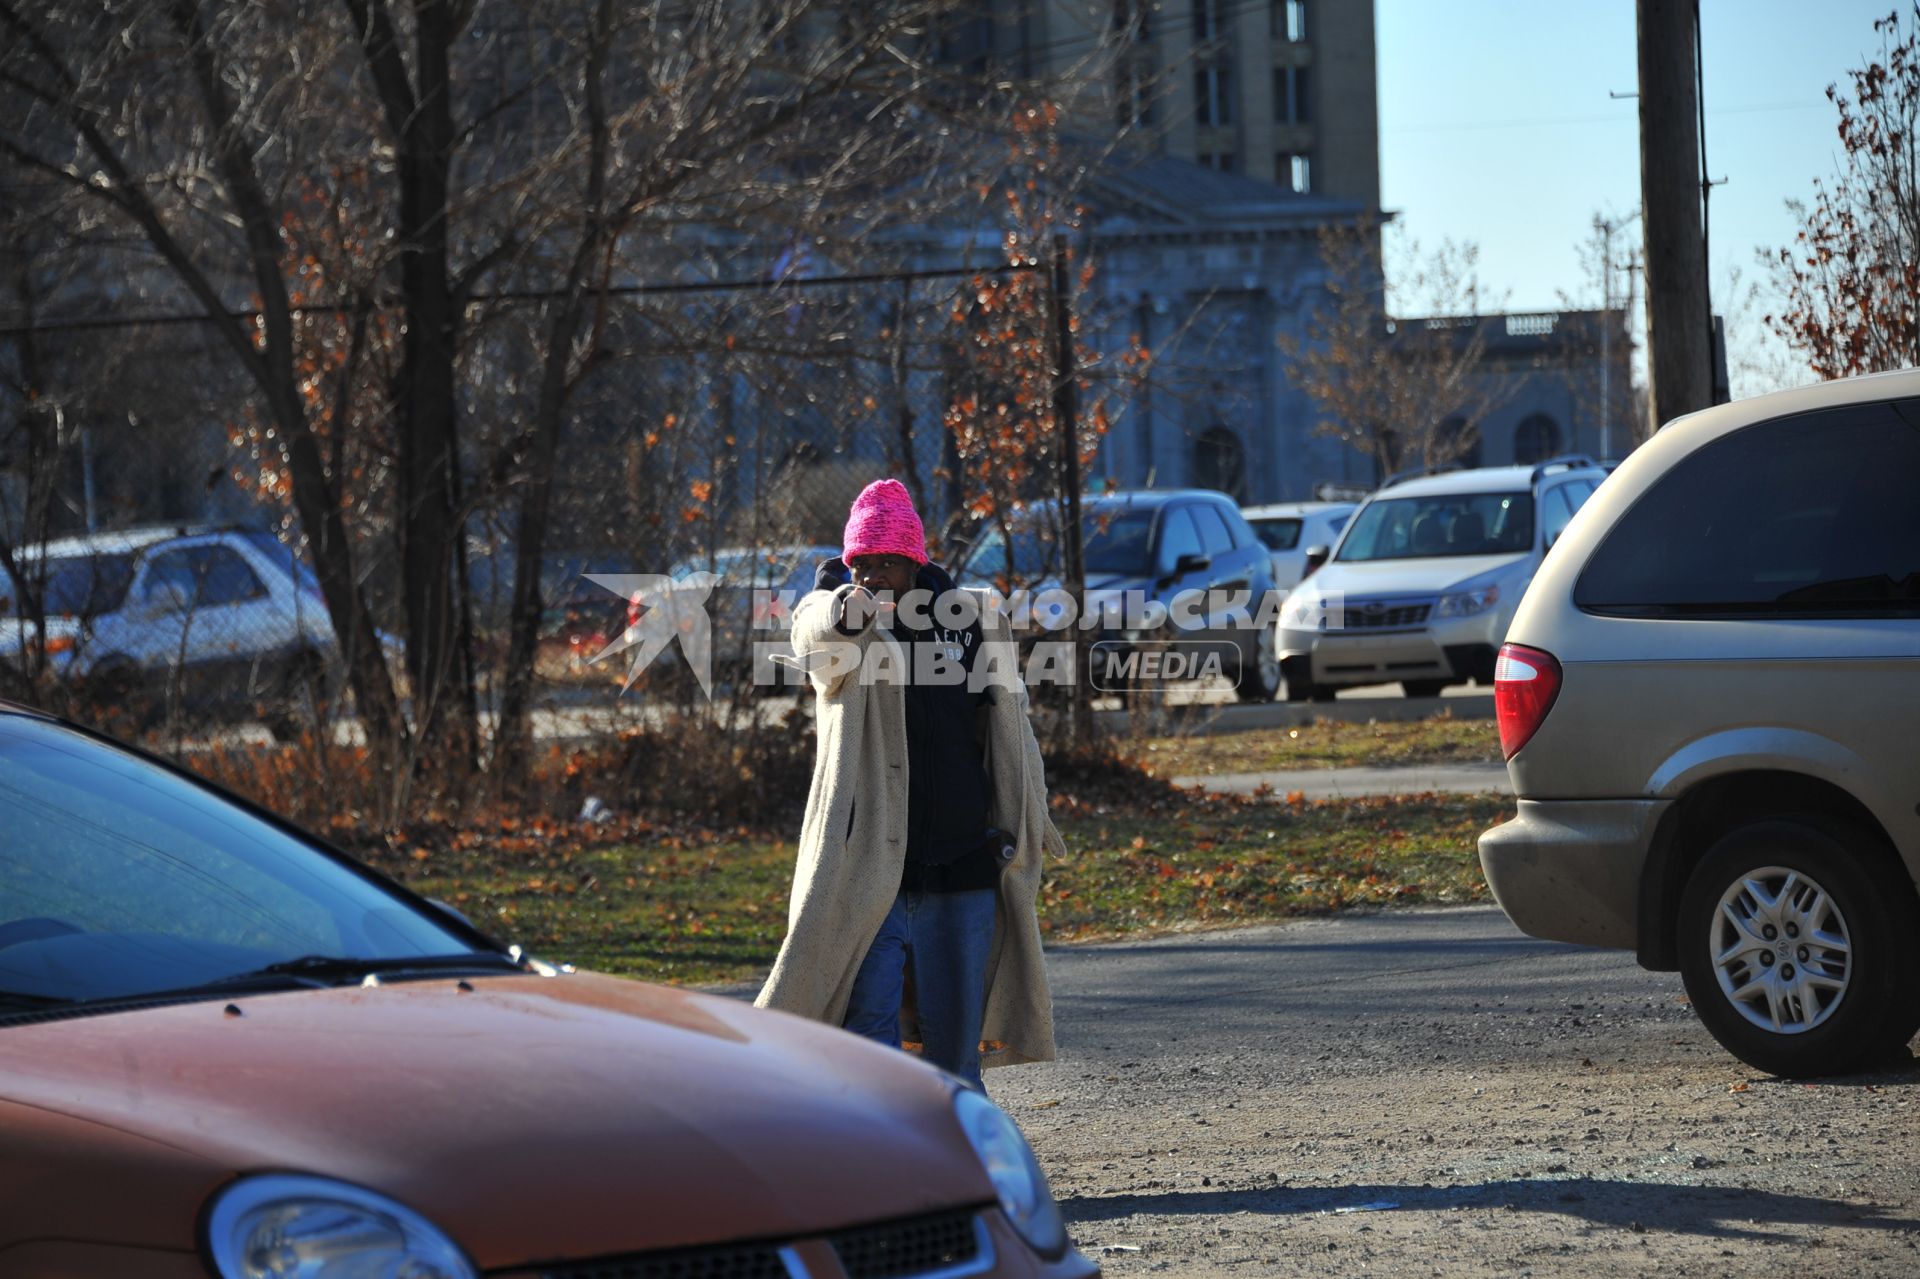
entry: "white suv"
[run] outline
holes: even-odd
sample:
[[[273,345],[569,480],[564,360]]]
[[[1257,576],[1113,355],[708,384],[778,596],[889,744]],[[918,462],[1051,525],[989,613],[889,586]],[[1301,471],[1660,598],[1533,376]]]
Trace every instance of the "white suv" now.
[[[1520,600],[1550,545],[1607,475],[1598,462],[1572,454],[1533,465],[1457,470],[1391,481],[1363,503],[1350,519],[1336,548],[1309,551],[1310,576],[1295,589],[1283,615],[1277,642],[1289,700],[1328,699],[1340,688],[1399,681],[1408,696],[1437,696],[1447,685],[1472,680],[1491,684],[1497,651]]]
[[[59,676],[109,697],[144,700],[148,709],[264,706],[270,725],[278,718],[290,729],[299,696],[319,695],[337,658],[335,639],[316,578],[270,531],[171,527],[61,539],[21,551],[21,574],[44,595],[47,666]],[[32,637],[20,585],[0,573],[0,661],[18,662]]]

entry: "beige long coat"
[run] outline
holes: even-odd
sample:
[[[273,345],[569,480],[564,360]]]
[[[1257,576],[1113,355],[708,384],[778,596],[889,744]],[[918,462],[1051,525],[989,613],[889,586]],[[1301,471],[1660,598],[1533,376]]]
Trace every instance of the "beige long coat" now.
[[[858,968],[897,894],[904,866],[908,791],[904,675],[911,657],[888,630],[874,625],[851,637],[834,627],[841,589],[810,591],[794,609],[791,632],[796,664],[809,671],[816,695],[817,755],[797,853],[786,939],[756,1004],[841,1025]],[[1051,1002],[1035,908],[1045,854],[1064,855],[1064,844],[1049,817],[1041,756],[1027,713],[1027,695],[1003,613],[982,610],[982,650],[975,656],[975,672],[991,675],[979,730],[991,794],[989,822],[1016,835],[1017,856],[1001,876],[982,1033],[987,1067],[1055,1058]],[[903,1009],[903,1034],[914,1040],[913,1009]],[[896,679],[872,678],[875,671],[894,671]]]

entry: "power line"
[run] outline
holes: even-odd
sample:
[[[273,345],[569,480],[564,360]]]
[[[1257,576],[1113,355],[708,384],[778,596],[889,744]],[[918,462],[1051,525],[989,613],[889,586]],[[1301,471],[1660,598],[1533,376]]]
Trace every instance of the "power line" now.
[[[738,280],[655,283],[582,290],[589,295],[623,296],[762,291],[772,293],[788,288],[911,282],[920,280],[1020,274],[1045,270],[1039,263],[1010,263],[973,268],[953,267],[906,271],[861,273],[826,277],[760,278]],[[0,325],[0,337],[16,337],[57,332],[74,332],[205,323],[216,318],[252,322],[264,314],[256,308],[231,310],[218,313],[166,313],[144,316],[84,317],[38,322],[27,325]],[[510,303],[544,301],[568,295],[559,289],[513,290],[471,295],[469,303],[496,302]],[[295,317],[350,314],[363,309],[357,303],[324,303],[288,307],[288,313]],[[391,303],[373,309],[394,310]]]

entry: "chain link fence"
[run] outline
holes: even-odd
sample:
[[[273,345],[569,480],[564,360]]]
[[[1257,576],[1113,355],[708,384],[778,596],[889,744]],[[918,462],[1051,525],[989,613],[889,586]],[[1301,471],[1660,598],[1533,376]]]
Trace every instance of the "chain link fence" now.
[[[996,410],[978,391],[1016,360],[1038,361],[1052,377],[1052,318],[1045,305],[1013,318],[988,351],[975,317],[983,281],[1007,277],[1004,269],[629,289],[603,299],[586,371],[571,389],[556,452],[540,579],[534,672],[536,735],[597,731],[644,712],[648,697],[687,695],[686,664],[669,656],[639,676],[640,697],[617,698],[631,671],[621,655],[595,661],[636,619],[632,599],[595,577],[710,573],[716,685],[726,694],[754,685],[753,645],[781,637],[755,591],[802,593],[837,546],[850,500],[875,477],[901,478],[941,547],[960,546],[978,509],[953,414]],[[188,323],[40,335],[76,388],[59,406],[23,406],[0,422],[0,677],[9,696],[133,729],[187,737],[236,732],[288,737],[352,720],[341,650],[292,509],[281,442],[258,424],[229,356]],[[459,488],[465,501],[455,570],[464,680],[484,722],[506,678],[527,469],[514,451],[540,370],[543,299],[481,300],[467,334]],[[356,579],[405,704],[405,628],[399,603],[397,501],[387,423],[352,422],[325,439],[353,550]]]

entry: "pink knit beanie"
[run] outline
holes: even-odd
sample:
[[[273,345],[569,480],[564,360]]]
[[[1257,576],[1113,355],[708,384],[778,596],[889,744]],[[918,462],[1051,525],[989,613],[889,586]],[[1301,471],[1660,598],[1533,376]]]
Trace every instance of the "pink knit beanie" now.
[[[853,502],[843,534],[842,559],[871,554],[899,554],[923,565],[927,563],[924,528],[905,486],[895,479],[882,479],[869,484]]]

